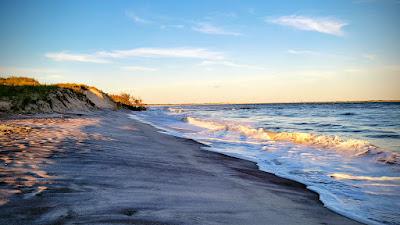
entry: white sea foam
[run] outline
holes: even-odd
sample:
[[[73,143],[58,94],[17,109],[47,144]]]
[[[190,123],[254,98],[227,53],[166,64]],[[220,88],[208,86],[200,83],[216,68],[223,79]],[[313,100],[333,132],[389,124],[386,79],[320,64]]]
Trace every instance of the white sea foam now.
[[[336,104],[329,113],[339,115],[343,122],[327,115],[326,106],[314,106],[304,109],[304,106],[284,105],[282,111],[276,110],[272,113],[264,109],[273,110],[268,106],[257,108],[253,105],[251,111],[245,110],[225,110],[232,106],[176,107],[153,108],[146,112],[137,113],[137,118],[163,129],[169,134],[177,136],[191,138],[208,145],[205,149],[256,162],[261,170],[303,183],[310,189],[320,194],[320,198],[325,206],[341,214],[367,224],[397,224],[400,220],[400,199],[399,154],[394,151],[390,151],[377,147],[384,143],[370,142],[364,139],[364,133],[349,133],[351,129],[361,132],[365,127],[353,122],[361,122],[355,120],[366,112],[356,107],[352,112],[353,115],[349,121],[348,114],[336,110]],[[378,129],[387,129],[376,121],[374,126]],[[312,116],[304,117],[303,114],[311,111]],[[320,118],[314,118],[316,113],[322,113]],[[363,119],[368,122],[370,119],[367,114]],[[381,114],[381,109],[373,112]],[[340,132],[330,132],[336,129]],[[275,132],[280,129],[284,132]],[[303,127],[311,129],[298,129]],[[232,107],[238,109],[242,107]]]
[[[184,110],[180,108],[167,108],[167,109],[169,112],[179,114],[184,112]]]
[[[357,176],[348,174],[340,173],[332,173],[334,174],[330,174],[330,176],[336,179],[341,180],[355,180],[378,181],[400,181],[400,177],[394,177],[382,176],[378,177],[366,176]]]
[[[354,155],[357,156],[368,153],[368,151],[377,149],[377,147],[373,145],[366,141],[354,139],[343,139],[337,136],[318,135],[310,133],[290,132],[275,132],[267,130],[260,128],[256,129],[245,125],[232,123],[233,122],[223,122],[209,121],[195,118],[191,117],[187,117],[186,120],[188,123],[214,131],[223,130],[237,132],[248,137],[261,140],[284,141],[293,142],[291,143],[300,144],[314,146],[325,148],[330,148],[350,152]]]

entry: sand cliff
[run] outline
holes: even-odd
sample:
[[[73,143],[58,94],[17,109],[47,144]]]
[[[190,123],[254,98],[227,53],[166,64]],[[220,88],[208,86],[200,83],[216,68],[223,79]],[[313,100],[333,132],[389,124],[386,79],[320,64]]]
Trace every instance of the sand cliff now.
[[[94,88],[89,88],[80,92],[79,92],[66,88],[59,87],[48,91],[44,94],[40,95],[35,95],[33,92],[33,96],[28,100],[24,99],[20,100],[11,97],[0,99],[0,111],[6,112],[27,113],[50,113],[55,112],[57,113],[90,111],[98,109],[116,109],[116,104],[112,101],[108,95]]]

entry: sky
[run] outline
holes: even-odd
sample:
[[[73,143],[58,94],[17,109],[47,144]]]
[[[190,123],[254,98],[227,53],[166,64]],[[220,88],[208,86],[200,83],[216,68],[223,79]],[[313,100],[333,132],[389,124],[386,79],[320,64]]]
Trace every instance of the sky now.
[[[76,82],[95,86],[108,93],[128,92],[143,99],[147,103],[241,103],[372,100],[400,100],[400,0],[270,1],[205,0],[201,1],[100,1],[66,1],[0,0],[0,77],[13,75],[33,77],[44,83]]]

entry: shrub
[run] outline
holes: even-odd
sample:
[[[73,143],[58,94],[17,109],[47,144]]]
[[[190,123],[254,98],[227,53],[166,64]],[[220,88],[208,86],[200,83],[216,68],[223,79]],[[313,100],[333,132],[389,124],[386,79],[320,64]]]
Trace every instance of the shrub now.
[[[62,88],[65,88],[70,89],[76,92],[83,93],[83,91],[88,90],[89,88],[89,86],[83,84],[69,83],[59,83],[55,85]]]
[[[119,107],[126,108],[128,109],[137,111],[146,110],[146,109],[141,99],[140,98],[136,98],[133,96],[127,93],[123,93],[119,94],[113,94],[109,95],[114,102],[116,102]]]

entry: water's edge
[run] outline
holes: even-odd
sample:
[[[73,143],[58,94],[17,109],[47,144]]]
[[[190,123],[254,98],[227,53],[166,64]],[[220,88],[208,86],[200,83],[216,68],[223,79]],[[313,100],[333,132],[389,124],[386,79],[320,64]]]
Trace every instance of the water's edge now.
[[[172,136],[193,141],[201,145],[201,149],[224,155],[230,157],[243,160],[249,161],[255,163],[255,164],[259,170],[273,175],[282,178],[286,179],[305,185],[306,189],[318,195],[318,198],[322,205],[328,209],[338,214],[361,223],[365,224],[376,225],[381,225],[375,222],[350,213],[328,205],[325,203],[328,201],[324,201],[324,194],[321,190],[299,180],[293,177],[280,175],[271,171],[262,168],[258,162],[249,158],[243,157],[239,155],[231,153],[224,152],[220,152],[213,149],[213,147],[194,138],[187,137],[180,134],[159,126],[155,124],[141,119],[133,114],[128,114],[128,117],[137,121],[141,123],[149,125],[157,129],[161,133]]]

